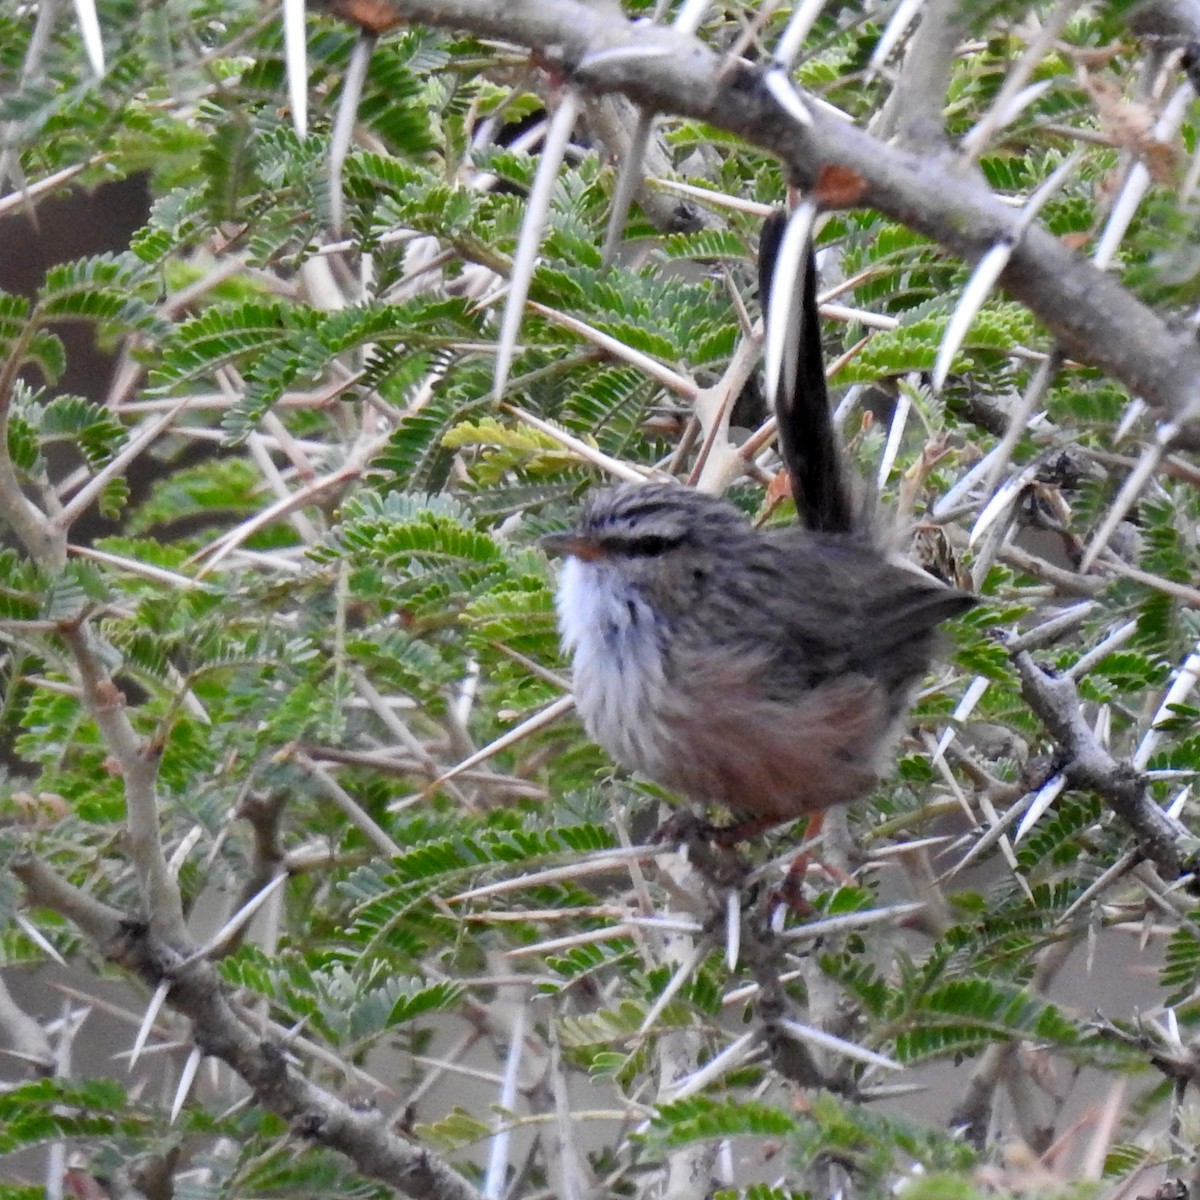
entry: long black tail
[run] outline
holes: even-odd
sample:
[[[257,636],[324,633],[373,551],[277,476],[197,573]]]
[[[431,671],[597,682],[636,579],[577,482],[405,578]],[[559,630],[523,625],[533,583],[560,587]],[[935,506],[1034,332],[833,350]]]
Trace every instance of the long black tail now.
[[[800,518],[810,530],[831,532],[855,532],[859,520],[839,441],[832,423],[826,384],[816,293],[816,273],[813,249],[810,241],[800,306],[799,341],[795,371],[785,370],[776,391],[778,442]],[[771,283],[787,218],[786,212],[776,211],[766,219],[760,239],[759,264],[760,301],[766,317]]]

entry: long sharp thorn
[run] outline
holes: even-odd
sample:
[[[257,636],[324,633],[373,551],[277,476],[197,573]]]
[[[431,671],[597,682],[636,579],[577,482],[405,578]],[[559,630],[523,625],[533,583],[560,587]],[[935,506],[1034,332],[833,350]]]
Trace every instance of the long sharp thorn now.
[[[735,970],[739,961],[741,929],[740,896],[735,888],[727,894],[726,915],[726,951],[727,965],[731,971]]]
[[[63,966],[67,966],[66,961],[53,944],[41,934],[37,927],[20,913],[14,913],[12,919],[25,934],[33,942],[47,955]]]
[[[672,24],[673,29],[679,33],[690,34],[694,33],[703,19],[705,13],[710,6],[711,0],[685,0]]]
[[[968,545],[973,546],[996,521],[1007,514],[1008,510],[1013,506],[1023,490],[1035,479],[1042,464],[1036,461],[1029,464],[1014,478],[1002,485],[984,507],[968,537]]]
[[[294,128],[298,137],[304,139],[307,135],[307,55],[305,22],[306,12],[305,0],[283,0],[282,11],[284,35],[287,84]]]
[[[695,945],[690,953],[680,965],[646,1015],[639,1029],[639,1034],[644,1034],[653,1027],[659,1016],[691,976],[708,951],[708,945],[703,940]]]
[[[882,489],[890,475],[893,466],[899,454],[903,437],[912,409],[912,400],[906,389],[902,390],[897,398],[889,428],[888,435],[877,473],[877,486]]]
[[[169,1120],[169,1124],[173,1124],[178,1117],[189,1093],[203,1057],[201,1050],[197,1046],[191,1052],[182,1069],[179,1082],[173,1102]]]
[[[102,37],[95,0],[74,0],[77,17],[79,21],[80,32],[90,64],[95,75],[98,79],[104,76],[106,68]]]
[[[813,124],[813,119],[798,90],[784,71],[779,68],[771,68],[763,79],[767,90],[775,99],[782,109],[802,126],[808,127]]]
[[[867,77],[874,76],[884,65],[894,49],[917,16],[925,0],[901,0],[894,11],[870,58],[867,67]]]
[[[756,1029],[748,1032],[737,1039],[697,1071],[681,1080],[666,1098],[670,1102],[682,1100],[702,1090],[711,1082],[740,1064],[749,1054],[759,1039],[760,1031]]]
[[[144,1048],[161,1007],[165,1000],[170,987],[169,983],[163,982],[156,989],[152,996],[138,1030],[129,1058],[128,1071],[132,1072]]]
[[[628,152],[621,166],[613,196],[612,205],[602,253],[602,266],[606,268],[612,265],[624,230],[627,217],[640,177],[642,164],[653,126],[653,114],[643,110],[639,115]]]
[[[902,1064],[867,1048],[810,1026],[785,1018],[779,1024],[791,1036],[800,1041],[812,1044],[858,1061],[891,1070],[903,1070]]]
[[[1039,789],[1023,816],[1013,837],[1013,845],[1018,844],[1024,836],[1040,819],[1066,787],[1066,778],[1061,774],[1056,774]]]
[[[776,46],[773,57],[776,64],[784,70],[789,70],[800,48],[825,6],[827,0],[804,0],[794,10]]]
[[[952,723],[947,727],[938,741],[933,759],[934,765],[944,759],[945,753],[957,734],[957,725],[968,718],[988,688],[989,682],[985,676],[975,676],[952,714]]]
[[[1134,470],[1130,473],[1081,559],[1078,569],[1080,576],[1089,571],[1119,525],[1133,506],[1144,487],[1166,454],[1179,429],[1172,421],[1160,425],[1155,441],[1147,446]]]
[[[954,357],[958,352],[975,317],[995,286],[997,279],[1009,262],[1014,248],[1012,242],[1002,241],[992,246],[978,263],[962,294],[942,339],[932,375],[932,387],[935,392],[940,392],[949,373]]]
[[[515,351],[518,334],[553,191],[581,105],[580,97],[573,89],[563,92],[558,108],[548,126],[536,175],[528,200],[511,272],[509,288],[497,351],[494,379],[494,398],[498,401],[502,398]]]
[[[344,76],[342,90],[331,136],[328,160],[329,168],[329,185],[330,225],[334,235],[341,235],[344,215],[343,169],[352,139],[354,126],[362,96],[369,65],[377,37],[363,30],[356,41]]]

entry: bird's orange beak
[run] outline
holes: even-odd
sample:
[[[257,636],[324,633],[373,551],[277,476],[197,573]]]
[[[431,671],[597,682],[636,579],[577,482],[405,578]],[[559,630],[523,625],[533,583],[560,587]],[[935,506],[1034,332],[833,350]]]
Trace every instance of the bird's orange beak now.
[[[548,553],[572,556],[584,561],[593,561],[604,556],[604,551],[596,539],[581,534],[568,532],[564,533],[544,535],[541,539],[541,545]]]

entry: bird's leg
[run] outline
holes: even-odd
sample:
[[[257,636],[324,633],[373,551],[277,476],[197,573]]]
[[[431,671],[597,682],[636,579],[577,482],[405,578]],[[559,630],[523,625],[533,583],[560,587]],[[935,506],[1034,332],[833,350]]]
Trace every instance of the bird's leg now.
[[[799,916],[807,918],[813,915],[812,905],[804,896],[804,884],[808,868],[813,859],[808,850],[801,850],[792,861],[786,874],[776,893],[777,902],[787,905]],[[801,839],[802,844],[810,843],[820,834],[824,820],[824,810],[817,810],[808,816]],[[818,860],[821,868],[839,884],[850,883],[850,878],[841,870]]]
[[[813,907],[804,894],[804,883],[811,857],[807,850],[801,850],[792,861],[786,874],[776,893],[777,902],[784,904],[800,917],[807,918],[813,915]],[[803,845],[818,835],[823,823],[823,811],[816,811],[808,817],[801,840]]]

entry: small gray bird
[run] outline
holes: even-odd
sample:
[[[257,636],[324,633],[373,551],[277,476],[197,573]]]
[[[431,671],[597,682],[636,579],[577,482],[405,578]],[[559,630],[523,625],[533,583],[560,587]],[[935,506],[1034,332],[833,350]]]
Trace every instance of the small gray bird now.
[[[856,501],[830,416],[819,332],[812,245],[801,287],[782,319],[795,323],[797,334],[786,385],[776,389],[779,442],[803,525],[759,533],[730,502],[674,484],[626,485],[591,496],[573,532],[543,538],[547,549],[568,556],[561,572],[557,608],[563,646],[573,655],[575,701],[588,733],[620,763],[700,802],[717,802],[770,824],[851,801],[871,790],[884,770],[902,717],[938,646],[937,624],[970,608],[976,600],[891,555],[868,511]],[[760,246],[760,293],[769,296],[787,216],[779,212],[766,221]]]
[[[676,484],[625,485],[590,497],[573,532],[545,538],[547,549],[568,555],[561,572],[557,605],[563,645],[573,656],[576,705],[588,732],[616,761],[698,801],[714,802],[778,822],[853,800],[872,789],[886,765],[899,722],[937,647],[936,625],[970,608],[975,600],[915,568],[895,562],[867,538],[794,527],[758,532],[731,503]]]

